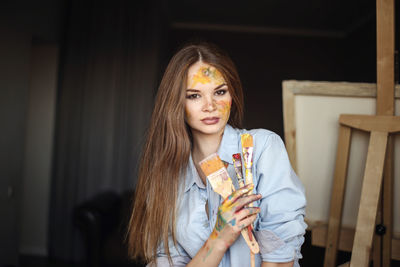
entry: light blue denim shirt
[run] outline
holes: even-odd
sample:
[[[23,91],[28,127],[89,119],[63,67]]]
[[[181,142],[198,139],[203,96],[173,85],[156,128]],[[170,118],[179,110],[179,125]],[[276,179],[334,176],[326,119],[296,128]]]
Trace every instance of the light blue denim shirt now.
[[[260,247],[260,253],[256,255],[256,266],[261,266],[261,261],[276,262],[287,262],[294,261],[294,266],[299,266],[298,261],[301,257],[300,248],[304,241],[304,235],[306,227],[304,220],[306,200],[303,186],[291,167],[284,145],[280,137],[271,131],[261,129],[247,130],[235,129],[228,125],[226,125],[220,147],[217,153],[223,161],[230,164],[227,169],[236,188],[239,188],[231,156],[242,151],[240,134],[250,133],[254,138],[253,170],[254,193],[260,193],[263,197],[255,202],[255,206],[259,206],[261,210],[254,224],[255,235]],[[223,199],[214,191],[208,182],[204,185],[190,157],[186,172],[182,177],[182,189],[178,197],[176,235],[177,245],[175,246],[171,237],[169,241],[170,252],[173,262],[173,266],[185,266],[197,253],[209,237],[215,225],[218,208]],[[220,262],[219,267],[239,267],[250,266],[250,251],[241,234],[233,245],[229,248]],[[157,266],[170,266],[162,244],[159,246],[157,258]],[[205,206],[208,199],[209,213],[207,217]]]

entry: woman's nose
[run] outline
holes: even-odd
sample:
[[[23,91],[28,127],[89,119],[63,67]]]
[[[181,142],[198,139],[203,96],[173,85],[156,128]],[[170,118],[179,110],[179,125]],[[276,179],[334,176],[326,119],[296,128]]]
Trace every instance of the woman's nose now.
[[[216,104],[215,99],[214,99],[211,97],[205,97],[205,102],[203,108],[204,111],[209,111],[207,112],[214,111],[216,108]]]

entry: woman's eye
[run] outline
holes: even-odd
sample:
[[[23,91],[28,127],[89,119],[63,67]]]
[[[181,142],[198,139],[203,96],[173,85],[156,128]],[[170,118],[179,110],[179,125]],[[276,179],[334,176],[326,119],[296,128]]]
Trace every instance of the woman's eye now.
[[[226,94],[227,90],[226,89],[222,89],[215,92],[216,95],[221,95],[219,96]]]
[[[198,94],[190,94],[185,97],[188,99],[196,99],[200,97],[200,95]]]

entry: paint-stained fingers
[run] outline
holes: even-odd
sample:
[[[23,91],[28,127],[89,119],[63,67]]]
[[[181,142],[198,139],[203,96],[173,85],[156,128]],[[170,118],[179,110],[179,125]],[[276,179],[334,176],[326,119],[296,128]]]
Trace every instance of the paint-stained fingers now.
[[[230,195],[223,201],[222,205],[228,206],[235,202],[240,198],[253,190],[254,186],[254,184],[248,184],[243,187],[235,191]]]
[[[253,215],[248,216],[243,219],[239,221],[238,222],[237,224],[240,229],[241,230],[252,224],[256,219],[257,218],[257,214],[253,214]]]
[[[260,208],[258,207],[247,207],[242,209],[238,212],[235,215],[235,216],[239,221],[249,216],[256,215],[260,212]]]
[[[235,210],[238,211],[242,209],[242,208],[255,201],[259,200],[262,196],[259,194],[250,194],[252,195],[244,196],[236,201],[235,206]]]

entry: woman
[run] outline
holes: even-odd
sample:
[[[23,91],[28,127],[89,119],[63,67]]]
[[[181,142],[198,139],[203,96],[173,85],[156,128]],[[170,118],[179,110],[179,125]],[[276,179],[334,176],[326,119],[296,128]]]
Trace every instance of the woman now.
[[[141,160],[138,184],[136,188],[134,205],[129,227],[128,242],[131,257],[144,259],[152,266],[230,266],[235,267],[250,266],[250,251],[240,232],[250,224],[254,224],[254,232],[260,247],[260,254],[256,254],[256,266],[297,266],[306,225],[303,220],[305,204],[304,189],[290,166],[285,148],[279,136],[269,131],[261,129],[248,131],[239,129],[243,115],[243,95],[240,80],[234,64],[227,55],[211,44],[187,45],[175,54],[168,65],[159,88],[147,138]],[[236,176],[233,168],[232,155],[241,151],[240,138],[241,133],[250,133],[254,139],[253,183],[234,192],[225,201],[213,191],[205,176],[198,165],[201,160],[213,153],[217,153],[226,164],[233,181]],[[250,203],[254,204],[254,208],[247,208]]]

